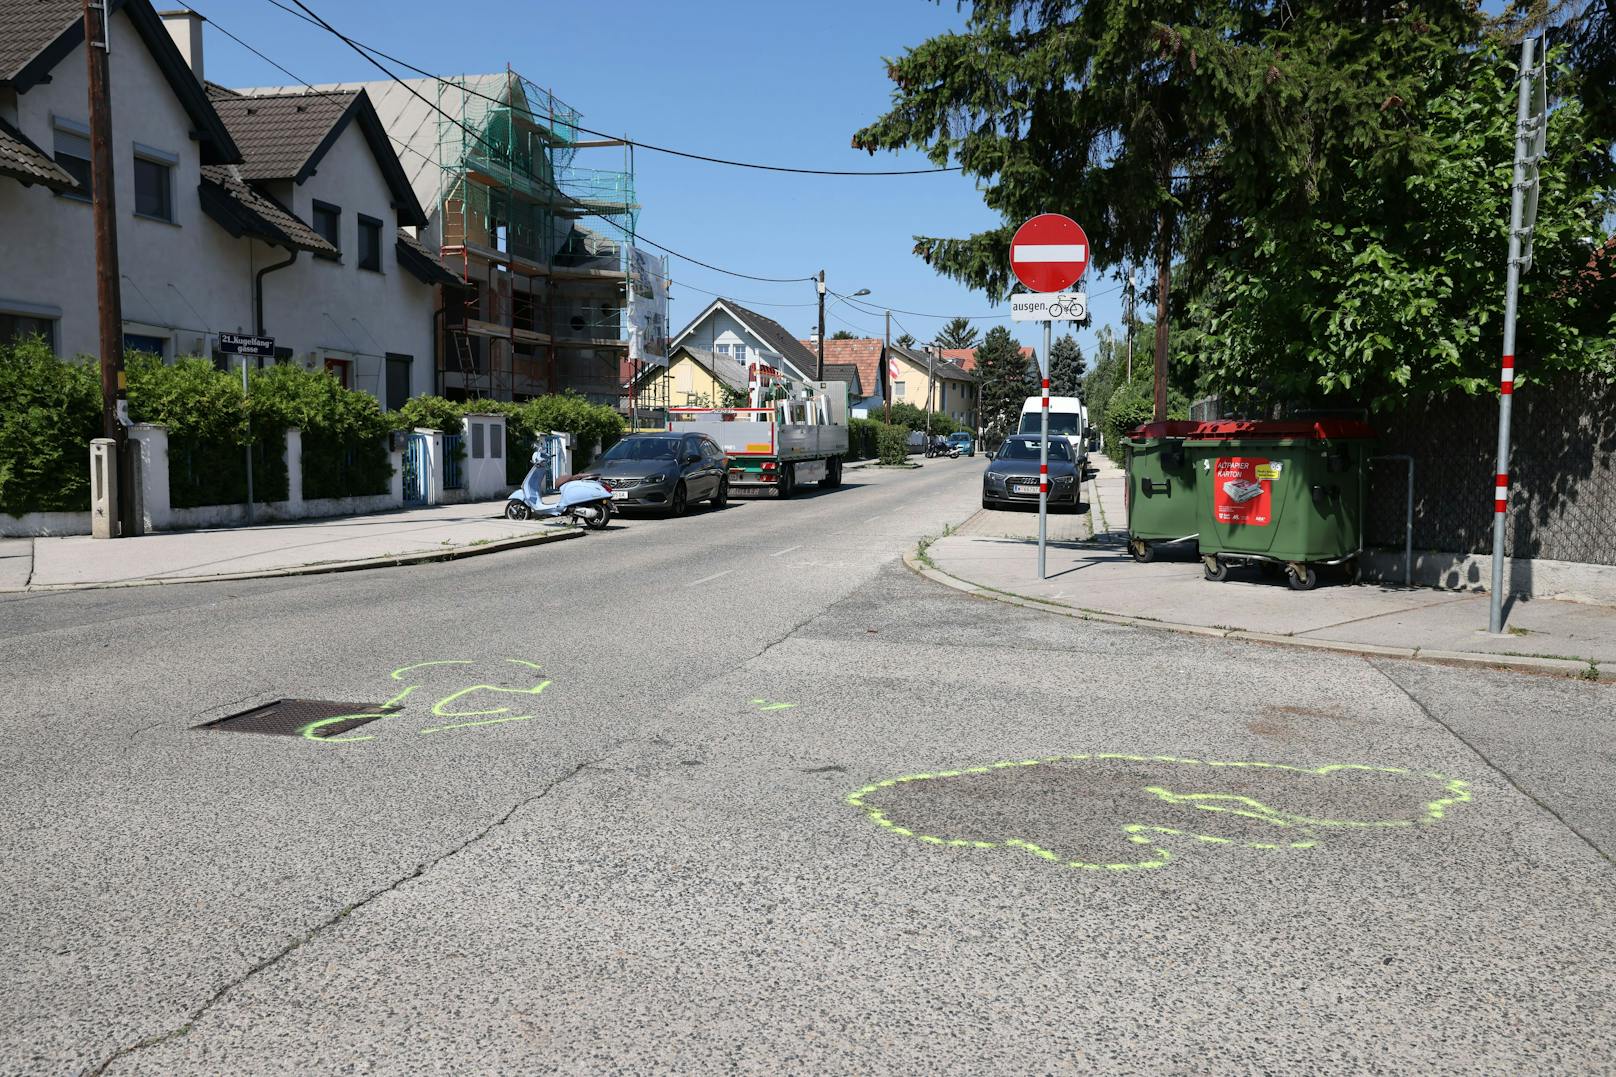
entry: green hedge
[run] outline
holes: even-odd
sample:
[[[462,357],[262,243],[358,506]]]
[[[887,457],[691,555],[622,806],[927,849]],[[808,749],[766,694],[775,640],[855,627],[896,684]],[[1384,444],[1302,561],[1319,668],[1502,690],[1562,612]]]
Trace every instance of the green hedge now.
[[[909,428],[902,424],[877,424],[878,449],[880,462],[884,464],[902,464],[906,462],[908,451],[907,443],[910,432]]]
[[[42,341],[35,339],[0,348],[0,512],[15,515],[40,511],[87,511],[89,507],[89,441],[101,435],[101,403],[98,372],[93,364],[60,361]]]
[[[242,394],[239,374],[218,370],[210,360],[192,357],[182,358],[170,365],[147,353],[131,353],[126,358],[131,420],[162,425],[168,430],[170,503],[177,508],[243,503],[247,495],[245,452],[249,407]],[[254,462],[253,482],[256,503],[286,500],[289,482],[284,450],[284,428],[259,417],[252,425]]]
[[[244,448],[250,423],[254,446],[254,498],[260,502],[284,500],[288,495],[287,464],[282,446],[287,428],[302,429],[303,497],[313,499],[387,494],[392,473],[384,438],[394,425],[371,395],[345,388],[326,372],[283,364],[249,372],[249,395],[243,399],[239,372],[220,371],[207,359],[188,357],[167,365],[150,355],[132,354],[127,357],[131,419],[164,425],[170,434],[170,502],[177,507],[240,503],[246,499]]]
[[[232,441],[206,440],[170,434],[168,445],[169,496],[172,507],[184,508],[245,503],[247,495],[245,453],[242,445]],[[277,431],[271,438],[254,438],[253,495],[256,503],[283,501],[289,496],[289,478],[283,435]]]
[[[1119,385],[1107,401],[1101,424],[1105,453],[1116,461],[1122,460],[1122,443],[1129,433],[1140,425],[1152,421],[1154,416],[1153,382],[1136,380],[1132,383]],[[1188,419],[1189,402],[1182,392],[1170,391],[1168,401],[1168,419]]]
[[[879,453],[878,431],[881,424],[873,420],[853,418],[849,420],[849,443],[848,460],[875,459]]]
[[[910,430],[924,432],[928,429],[927,413],[922,409],[907,403],[898,403],[891,405],[889,414],[891,423],[903,426]],[[956,432],[970,432],[970,428],[958,424],[944,414],[933,411],[930,415],[930,433],[943,436]]]

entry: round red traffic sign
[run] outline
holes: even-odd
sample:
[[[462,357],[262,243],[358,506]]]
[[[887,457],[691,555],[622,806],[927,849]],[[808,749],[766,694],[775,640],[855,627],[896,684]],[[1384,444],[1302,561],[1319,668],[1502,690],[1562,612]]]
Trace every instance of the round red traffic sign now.
[[[1086,235],[1081,227],[1069,218],[1059,214],[1041,214],[1025,222],[1015,233],[1011,245],[1011,267],[1018,279],[1031,291],[1042,293],[1061,292],[1081,278],[1088,266],[1090,250]]]

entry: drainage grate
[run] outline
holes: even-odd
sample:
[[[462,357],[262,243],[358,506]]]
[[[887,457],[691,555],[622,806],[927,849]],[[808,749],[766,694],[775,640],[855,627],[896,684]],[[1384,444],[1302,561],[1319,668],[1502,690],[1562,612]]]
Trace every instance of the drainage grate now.
[[[281,699],[202,724],[196,728],[214,731],[239,732],[291,736],[299,736],[310,723],[327,719],[347,716],[345,720],[332,722],[320,727],[317,736],[323,739],[341,734],[399,710],[374,704],[302,699]]]

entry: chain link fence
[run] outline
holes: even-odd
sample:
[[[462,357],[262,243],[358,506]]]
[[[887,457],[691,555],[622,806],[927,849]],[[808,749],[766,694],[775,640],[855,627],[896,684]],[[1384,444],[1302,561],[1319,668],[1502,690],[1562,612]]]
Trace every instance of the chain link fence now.
[[[1522,384],[1514,395],[1510,476],[1511,500],[1505,553],[1514,558],[1535,558],[1616,566],[1616,383],[1586,378],[1569,378],[1546,384]],[[1376,454],[1409,454],[1415,459],[1414,549],[1473,554],[1491,553],[1493,488],[1498,418],[1498,397],[1490,393],[1472,397],[1456,394],[1371,419],[1380,434]],[[1370,468],[1366,544],[1399,549],[1403,546],[1407,476],[1403,461],[1379,461]]]

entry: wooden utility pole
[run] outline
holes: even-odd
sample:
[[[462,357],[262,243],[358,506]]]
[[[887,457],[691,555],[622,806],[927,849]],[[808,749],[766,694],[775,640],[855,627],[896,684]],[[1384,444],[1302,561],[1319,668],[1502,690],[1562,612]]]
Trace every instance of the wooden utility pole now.
[[[882,393],[884,406],[884,421],[890,423],[891,369],[891,311],[887,310],[885,314],[885,331],[884,346],[880,363],[880,385]]]
[[[826,292],[825,271],[821,270],[818,274],[816,286],[818,301],[817,367],[816,380],[823,381],[826,325],[825,314],[825,298]]]
[[[134,497],[126,426],[127,414],[126,381],[123,358],[123,340],[111,121],[107,12],[105,0],[84,0],[84,35],[88,74],[88,104],[90,135],[92,201],[99,322],[99,349],[104,437],[115,440],[119,475],[117,506],[113,506],[125,537],[134,534],[132,511]]]
[[[1156,256],[1157,268],[1157,312],[1155,330],[1154,382],[1154,419],[1159,422],[1167,420],[1168,406],[1167,382],[1168,372],[1169,318],[1168,313],[1170,279],[1172,210],[1165,204],[1158,211],[1158,230]]]

